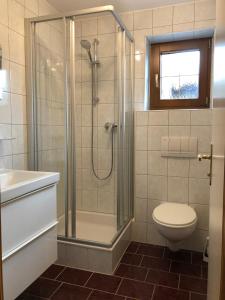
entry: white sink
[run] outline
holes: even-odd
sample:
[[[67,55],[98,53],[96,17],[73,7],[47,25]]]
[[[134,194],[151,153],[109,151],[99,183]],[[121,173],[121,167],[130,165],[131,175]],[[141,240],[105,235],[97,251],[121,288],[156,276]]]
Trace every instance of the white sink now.
[[[23,195],[41,188],[55,183],[59,181],[59,173],[40,172],[15,170],[1,169],[0,172],[0,179],[1,199],[1,203],[5,202]]]

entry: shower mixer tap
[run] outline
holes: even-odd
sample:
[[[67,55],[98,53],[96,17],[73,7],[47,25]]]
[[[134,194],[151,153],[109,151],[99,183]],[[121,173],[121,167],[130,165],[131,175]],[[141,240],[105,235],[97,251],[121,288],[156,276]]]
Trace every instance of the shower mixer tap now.
[[[106,122],[104,126],[105,129],[108,130],[115,130],[113,129],[117,128],[117,124],[116,123]]]

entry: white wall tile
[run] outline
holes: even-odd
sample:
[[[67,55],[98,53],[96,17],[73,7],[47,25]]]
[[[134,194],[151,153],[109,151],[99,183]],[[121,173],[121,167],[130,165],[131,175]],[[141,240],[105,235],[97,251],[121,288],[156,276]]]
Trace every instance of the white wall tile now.
[[[1,43],[2,57],[5,59],[9,59],[9,29],[5,26],[0,24],[0,29]]]
[[[27,153],[27,129],[25,125],[13,125],[12,128],[12,136],[16,139],[12,141],[13,149],[13,154],[18,154]]]
[[[134,12],[134,30],[141,29],[152,28],[153,22],[153,14],[152,10],[141,10],[143,11],[138,11]]]
[[[5,25],[8,26],[9,21],[8,14],[9,16],[8,11],[8,1],[4,0],[0,0],[0,8],[1,6],[0,15],[0,23]]]
[[[132,239],[133,241],[142,242],[146,242],[147,236],[147,223],[143,222],[135,222],[133,223],[132,224]]]
[[[10,65],[10,80],[11,90],[12,92],[17,94],[24,95],[26,94],[25,83],[25,67],[21,65],[11,62]]]
[[[147,166],[148,158],[148,152],[146,151],[136,151],[135,154],[135,166],[136,174],[147,174],[148,164]]]
[[[168,201],[171,202],[188,203],[188,178],[174,177],[168,177]]]
[[[196,178],[208,178],[208,174],[210,170],[210,162],[207,160],[198,161],[198,159],[191,159],[190,162],[190,168],[189,177]]]
[[[141,198],[147,198],[148,183],[147,182],[147,175],[136,175],[136,197]]]
[[[106,16],[102,16],[98,17],[98,34],[114,33],[116,28],[116,26],[115,19],[110,15]]]
[[[0,101],[0,123],[6,123],[10,124],[11,122],[11,107],[10,94],[8,93],[2,93],[3,98]]]
[[[191,125],[211,125],[211,117],[212,117],[211,113],[211,109],[200,109],[198,110],[192,110],[191,113]]]
[[[190,22],[188,23],[178,24],[174,24],[173,27],[173,32],[177,33],[176,32],[183,34],[183,32],[190,32],[194,30],[194,22]],[[192,39],[194,36],[194,34],[192,34]]]
[[[25,7],[32,11],[33,12],[37,15],[38,15],[38,0],[25,0]]]
[[[98,35],[99,44],[98,48],[98,52],[99,58],[103,57],[107,57],[114,56],[115,54],[115,34],[113,33],[108,34]]]
[[[140,103],[144,103],[144,96],[145,98],[144,94],[145,90],[144,91],[145,85],[144,79],[135,79],[135,88],[134,97],[134,101]]]
[[[148,144],[148,139],[147,126],[139,126],[135,128],[135,140],[136,150],[147,150]]]
[[[139,198],[136,197],[135,200],[135,220],[141,222],[147,222],[149,217],[148,215],[147,204],[148,206],[148,201],[147,199]]]
[[[23,6],[14,0],[10,0],[12,1],[9,1],[9,27],[18,33],[19,33],[22,35],[24,35],[24,23],[25,11],[24,6]]]
[[[182,126],[190,125],[190,111],[188,110],[169,110],[169,125],[184,125]]]
[[[210,192],[209,179],[204,179],[190,178],[189,181],[189,203],[203,204],[207,205],[209,204]]]
[[[197,137],[198,139],[198,149],[199,153],[204,152],[208,153],[210,152],[211,136],[211,126],[191,126],[191,136]]]
[[[174,6],[173,23],[176,24],[192,22],[194,21],[194,3],[189,4],[179,5]]]
[[[168,125],[168,112],[167,110],[164,110],[160,111],[149,111],[149,125]]]
[[[134,31],[135,47],[135,52],[136,54],[145,53],[146,49],[146,38],[152,35],[152,30],[150,29],[145,29],[141,30],[136,30]]]
[[[168,158],[168,176],[189,177],[189,159],[175,158]]]
[[[134,27],[133,29],[134,26],[133,25],[134,21],[133,12],[123,12],[125,13],[120,13],[120,16],[121,18],[128,30],[133,31]]]
[[[212,0],[203,0],[201,1],[197,1],[195,4],[195,20],[198,21],[210,19],[215,19],[216,17],[216,6],[215,8],[216,2]]]
[[[153,27],[157,27],[169,25],[172,25],[173,9],[172,5],[167,7],[163,7],[159,8],[153,10]]]
[[[89,18],[91,19],[86,19],[82,21],[82,36],[87,36],[96,35],[97,33],[97,18]]]
[[[168,136],[168,126],[150,126],[148,129],[148,149],[151,150],[161,150],[161,137],[164,136]]]
[[[155,175],[167,175],[167,158],[161,156],[161,151],[149,151],[148,154],[148,174]]]
[[[206,29],[212,29],[214,30],[216,25],[215,20],[207,20],[205,21],[196,21],[194,27],[195,30]]]
[[[13,163],[12,168],[18,170],[27,170],[28,168],[28,159],[27,154],[16,154],[18,155],[13,155]]]
[[[167,199],[167,178],[166,176],[162,176],[150,175],[148,177],[148,198],[149,198],[162,201],[166,201]]]
[[[173,29],[172,31],[173,28],[172,25],[166,25],[168,26],[154,27],[153,30],[153,36],[163,35],[172,33]]]
[[[25,56],[24,41],[24,37],[21,35],[11,30],[9,32],[9,40],[10,56],[10,60],[22,65],[25,65]]]
[[[191,127],[189,126],[169,126],[169,136],[190,136],[191,132]]]
[[[135,57],[135,78],[144,78],[145,72],[145,58],[144,54],[136,54]]]
[[[148,112],[146,111],[144,112],[136,112],[136,126],[144,126],[148,125]]]

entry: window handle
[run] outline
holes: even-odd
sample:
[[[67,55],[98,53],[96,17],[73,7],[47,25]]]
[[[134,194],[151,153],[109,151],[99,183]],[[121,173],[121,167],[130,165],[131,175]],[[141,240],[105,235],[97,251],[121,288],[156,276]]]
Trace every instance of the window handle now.
[[[155,84],[156,88],[159,88],[159,74],[155,74]]]

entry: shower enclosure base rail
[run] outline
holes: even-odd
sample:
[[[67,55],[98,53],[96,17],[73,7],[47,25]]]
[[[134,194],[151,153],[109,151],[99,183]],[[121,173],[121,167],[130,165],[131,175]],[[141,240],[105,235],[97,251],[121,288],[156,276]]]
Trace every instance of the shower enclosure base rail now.
[[[78,243],[77,241],[71,241],[65,240],[58,238],[58,259],[56,263],[60,265],[76,268],[82,269],[94,272],[99,272],[111,275],[113,274],[120,260],[127,248],[131,240],[131,235],[132,219],[125,227],[121,233],[118,237],[111,248],[101,246],[96,246],[89,244]]]

